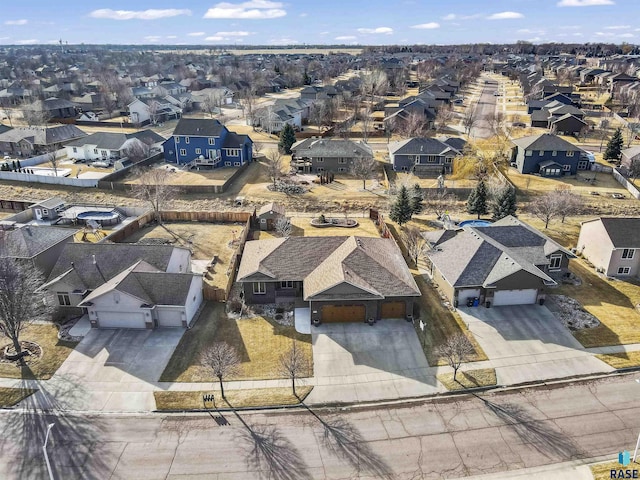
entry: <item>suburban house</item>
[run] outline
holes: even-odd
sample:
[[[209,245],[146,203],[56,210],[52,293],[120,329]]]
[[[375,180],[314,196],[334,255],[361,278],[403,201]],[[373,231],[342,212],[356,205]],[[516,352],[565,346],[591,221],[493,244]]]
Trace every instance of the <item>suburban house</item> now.
[[[32,212],[32,217],[37,220],[51,221],[59,218],[59,213],[65,209],[65,202],[59,197],[50,197],[50,198],[32,205],[29,207]]]
[[[453,169],[454,159],[462,153],[457,147],[461,144],[455,138],[447,139],[443,141],[434,138],[427,137],[423,138],[412,138],[392,143],[388,147],[390,161],[393,166],[393,171],[409,171],[419,175],[437,176],[441,174],[445,174],[452,173]]]
[[[487,227],[465,227],[455,230],[440,230],[423,234],[432,247],[427,253],[430,264],[429,275],[454,306],[464,306],[469,299],[478,299],[479,304],[491,306],[534,304],[544,298],[546,287],[557,284],[549,274],[566,270],[570,257],[575,259],[575,255],[527,224],[509,215]]]
[[[328,139],[313,137],[296,142],[291,148],[292,156],[291,164],[298,172],[309,173],[318,173],[328,171],[339,173],[348,173],[356,159],[362,158],[369,159],[373,158],[373,152],[370,146],[362,141],[355,141],[344,139]]]
[[[640,276],[640,217],[603,217],[582,223],[576,251],[584,258],[594,265],[597,271],[611,277]]]
[[[511,140],[515,145],[512,151],[511,162],[515,164],[518,171],[523,174],[536,173],[546,177],[558,177],[564,175],[575,175],[578,170],[585,170],[590,167],[589,160],[584,155],[585,151],[571,143],[553,134],[539,134]]]
[[[531,127],[547,128],[553,130],[555,134],[564,135],[577,135],[587,124],[584,120],[585,115],[583,111],[570,104],[566,104],[558,100],[548,102],[539,109],[534,109],[531,113]]]
[[[70,243],[64,247],[43,288],[55,295],[60,306],[72,312],[82,311],[88,314],[92,327],[117,328],[188,327],[192,322],[202,302],[202,276],[191,273],[191,255],[188,249],[164,245],[111,244],[94,243]]]
[[[52,118],[75,118],[77,114],[76,105],[71,101],[54,97],[50,97],[42,101],[37,102],[38,108],[45,112]]]
[[[421,294],[395,242],[391,238],[347,237],[296,237],[251,241],[246,243],[237,278],[243,286],[245,303],[250,304],[262,304],[300,301],[307,304],[312,323],[331,322],[372,322],[384,318],[412,318],[414,299]]]
[[[87,136],[73,141],[66,145],[66,154],[68,158],[79,160],[99,160],[112,161],[120,159],[134,153],[139,156],[145,157],[148,156],[149,146],[131,134],[108,132],[97,132]]]
[[[138,98],[128,105],[130,123],[138,125],[155,124],[159,122],[163,122],[168,120],[181,118],[182,113],[182,109],[174,104],[166,98],[152,97],[142,99]]]
[[[247,135],[241,135],[230,131],[216,119],[191,119],[181,118],[170,138],[163,143],[165,161],[182,165],[188,164],[195,168],[239,167],[252,161],[252,139]]]
[[[277,222],[282,218],[286,218],[284,205],[275,202],[271,202],[261,207],[257,214],[257,220],[260,230],[269,231],[275,230]]]
[[[633,162],[640,162],[640,146],[635,146],[622,150],[621,155],[620,166],[628,171],[630,169]]]
[[[30,225],[24,225],[17,228],[4,229],[0,230],[0,241],[7,249],[8,254],[15,258],[28,260],[46,276],[50,273],[65,245],[74,241],[74,236],[78,230],[58,227]]]
[[[6,155],[17,156],[30,156],[57,150],[73,140],[86,136],[84,132],[74,125],[59,125],[48,127],[24,127],[14,128],[0,133],[0,152]]]

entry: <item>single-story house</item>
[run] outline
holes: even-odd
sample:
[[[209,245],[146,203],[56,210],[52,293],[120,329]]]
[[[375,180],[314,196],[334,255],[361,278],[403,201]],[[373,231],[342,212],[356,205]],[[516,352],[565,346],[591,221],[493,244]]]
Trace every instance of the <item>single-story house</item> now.
[[[292,165],[298,172],[313,173],[317,173],[328,171],[339,173],[348,173],[356,159],[360,158],[373,159],[373,152],[370,146],[362,141],[355,141],[344,139],[329,139],[312,137],[297,142],[291,147],[292,157]]]
[[[202,302],[202,275],[191,274],[191,255],[188,249],[165,245],[105,244],[71,243],[64,247],[43,288],[49,291],[56,297],[60,307],[74,313],[81,311],[88,314],[92,327],[109,328],[127,328],[186,327],[190,326]]]
[[[60,213],[65,207],[65,202],[59,197],[50,197],[50,198],[32,205],[30,207],[34,220],[43,220],[48,221],[58,219]]]
[[[411,138],[393,143],[388,146],[390,161],[393,166],[393,171],[410,171],[420,175],[436,176],[443,174],[452,173],[454,158],[461,155],[461,151],[454,147],[453,144],[458,147],[462,144],[454,138],[447,139],[443,141],[434,138],[426,137],[424,138]]]
[[[384,318],[411,318],[414,299],[421,295],[399,249],[392,239],[361,237],[296,237],[251,241],[246,243],[236,280],[243,285],[245,303],[250,304],[260,304],[303,301],[308,305],[311,320],[315,325],[324,322],[372,322]]]
[[[592,264],[600,272],[612,277],[640,276],[640,217],[603,217],[582,223],[576,251]]]
[[[271,231],[275,230],[276,224],[280,218],[285,218],[285,209],[284,205],[275,202],[271,202],[261,207],[257,214],[257,220],[260,230]]]
[[[74,125],[55,125],[47,127],[23,127],[10,129],[0,134],[0,151],[6,155],[17,156],[29,156],[60,149],[69,142],[88,135]]]
[[[113,161],[125,157],[134,152],[139,156],[143,158],[148,156],[149,146],[137,138],[133,134],[129,134],[114,132],[96,132],[85,137],[72,141],[65,146],[67,157],[79,160],[96,160],[101,159],[107,161]]]
[[[543,176],[550,176],[575,175],[578,170],[585,170],[590,167],[588,158],[584,157],[585,151],[571,143],[553,134],[540,134],[520,138],[512,140],[514,146],[512,150],[511,162],[515,163],[518,171],[523,174],[538,173]]]
[[[454,306],[464,306],[468,300],[477,298],[480,305],[493,306],[534,304],[545,296],[546,287],[557,284],[549,274],[567,269],[570,258],[576,258],[573,254],[537,230],[512,216],[508,216],[486,227],[465,227],[455,230],[441,230],[422,234],[432,247],[427,253],[430,276]]]

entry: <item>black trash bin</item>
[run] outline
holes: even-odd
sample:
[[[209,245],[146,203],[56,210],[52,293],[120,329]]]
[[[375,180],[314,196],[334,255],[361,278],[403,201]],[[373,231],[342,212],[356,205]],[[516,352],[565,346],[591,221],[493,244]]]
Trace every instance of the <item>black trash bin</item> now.
[[[542,305],[540,306],[544,305],[545,300],[544,298],[540,298],[539,301],[539,305]]]
[[[485,304],[486,308],[490,308],[491,307],[491,303],[490,301],[486,301]]]

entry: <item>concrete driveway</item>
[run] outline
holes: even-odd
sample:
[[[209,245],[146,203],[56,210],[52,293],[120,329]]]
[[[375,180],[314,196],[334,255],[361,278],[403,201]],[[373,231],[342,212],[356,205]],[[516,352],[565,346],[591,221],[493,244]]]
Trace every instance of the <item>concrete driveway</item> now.
[[[88,333],[55,374],[34,398],[39,408],[56,408],[68,410],[139,411],[155,410],[155,402],[152,393],[162,372],[172,355],[185,330],[180,328],[165,328],[152,330],[114,329],[93,329]]]
[[[371,326],[361,323],[345,323],[325,324],[312,328],[315,387],[308,399],[308,403],[324,403],[361,402],[384,399],[393,399],[431,394],[440,390],[433,373],[429,370],[427,362],[412,324],[402,320],[382,320]]]
[[[546,307],[537,305],[523,305],[486,308],[458,308],[460,314],[489,358],[491,364],[496,370],[499,384],[517,384],[530,381],[553,379],[600,372],[606,372],[614,370],[590,354],[583,347],[552,313]]]

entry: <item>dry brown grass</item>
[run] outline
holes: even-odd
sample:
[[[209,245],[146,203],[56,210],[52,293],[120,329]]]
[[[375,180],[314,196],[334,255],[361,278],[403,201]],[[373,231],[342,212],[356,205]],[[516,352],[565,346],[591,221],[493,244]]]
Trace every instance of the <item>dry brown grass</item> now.
[[[511,167],[506,173],[517,189],[526,194],[544,194],[553,191],[560,186],[566,186],[570,187],[572,192],[585,196],[591,201],[601,201],[597,196],[591,195],[591,192],[598,192],[600,196],[610,200],[610,193],[620,193],[624,195],[628,201],[633,202],[634,200],[630,198],[627,190],[616,181],[611,174],[600,172],[582,172],[577,176],[563,177],[556,179],[526,174],[521,174]],[[593,178],[595,175],[595,183],[591,184],[581,179],[586,178]],[[623,202],[626,200],[618,200],[618,202]]]
[[[292,228],[292,236],[352,236],[375,237],[380,237],[377,228],[372,220],[368,218],[360,218],[348,217],[358,221],[359,225],[353,228],[329,227],[321,228],[315,227],[310,224],[312,218],[298,217],[291,218]],[[331,215],[327,213],[326,218],[339,218],[343,220],[344,216],[337,214]]]
[[[30,363],[24,367],[18,367],[12,363],[0,363],[0,377],[9,378],[13,378],[47,380],[53,376],[53,375],[66,359],[78,342],[67,342],[59,340],[57,336],[58,331],[55,325],[51,324],[33,324],[26,327],[20,337],[21,340],[37,343],[43,349],[43,354],[41,358]],[[6,344],[9,343],[5,337]]]
[[[211,373],[199,363],[199,357],[202,351],[215,342],[226,342],[237,349],[241,362],[240,372],[233,380],[255,380],[284,378],[277,372],[280,355],[288,350],[294,339],[311,364],[312,358],[311,335],[298,334],[293,327],[283,326],[272,320],[261,317],[238,320],[229,319],[224,312],[224,304],[209,302],[194,327],[185,333],[163,373],[160,381],[175,382],[212,382],[216,380]]]
[[[0,408],[4,408],[11,407],[17,404],[37,391],[37,389],[13,388],[0,387]]]
[[[614,368],[617,369],[636,367],[640,366],[640,351],[633,351],[629,352],[626,352],[610,354],[604,354],[596,355],[596,357],[609,365]]]
[[[238,408],[293,405],[297,405],[307,397],[313,388],[312,386],[301,386],[296,388],[297,397],[293,395],[291,388],[270,388],[239,390],[225,390],[226,399],[222,399],[220,392],[216,391],[178,391],[154,392],[157,411],[194,410],[217,408]],[[214,395],[214,402],[203,402],[203,395]]]
[[[174,164],[168,163],[162,163],[154,166],[154,168],[164,168],[170,171],[169,183],[173,185],[223,185],[237,170],[237,168],[231,167],[226,167],[209,170],[182,170]],[[124,183],[131,184],[135,184],[139,183],[138,175],[132,174],[125,178]]]
[[[497,382],[495,369],[491,368],[485,369],[478,369],[458,372],[456,380],[453,379],[453,373],[448,373],[437,375],[437,379],[450,391],[454,391],[472,388],[496,385]]]

